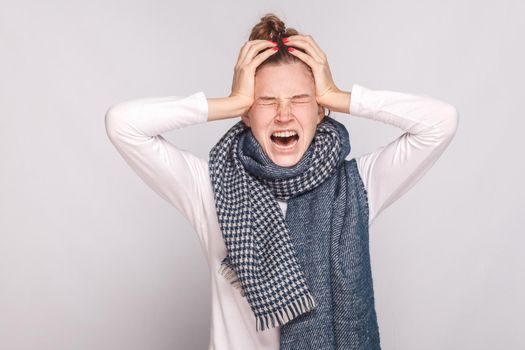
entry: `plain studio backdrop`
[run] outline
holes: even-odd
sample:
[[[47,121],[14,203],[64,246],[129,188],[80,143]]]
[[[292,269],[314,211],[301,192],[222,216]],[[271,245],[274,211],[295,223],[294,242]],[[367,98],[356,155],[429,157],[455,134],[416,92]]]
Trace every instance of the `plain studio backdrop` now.
[[[440,159],[410,191],[379,215],[370,230],[372,268],[381,341],[384,349],[525,349],[524,186],[523,105],[525,6],[517,1],[484,2],[403,0],[394,2],[380,1],[286,1],[235,2],[231,1],[91,1],[3,2],[0,14],[0,159],[0,350],[116,350],[207,349],[210,323],[209,272],[195,232],[183,216],[143,183],[111,145],[104,128],[104,114],[113,103],[149,96],[188,95],[203,90],[207,97],[228,97],[237,56],[251,29],[266,12],[275,12],[289,26],[313,37],[327,55],[336,85],[349,92],[354,82],[371,89],[426,94],[456,106],[460,119],[456,136]],[[346,114],[333,113],[349,129],[353,157],[369,152],[399,136],[403,131],[389,125]],[[189,127],[163,135],[180,147],[206,159],[210,149],[239,117]]]

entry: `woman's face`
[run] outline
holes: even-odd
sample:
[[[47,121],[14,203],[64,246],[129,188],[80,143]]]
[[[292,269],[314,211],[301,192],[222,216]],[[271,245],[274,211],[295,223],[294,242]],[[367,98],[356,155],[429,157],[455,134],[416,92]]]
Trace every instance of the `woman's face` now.
[[[324,118],[324,108],[317,104],[316,100],[314,80],[305,65],[298,62],[275,65],[266,65],[260,68],[255,78],[254,103],[246,115],[242,117],[243,122],[250,127],[254,136],[268,157],[276,164],[283,167],[290,167],[298,163],[308,148],[315,135],[317,125]]]

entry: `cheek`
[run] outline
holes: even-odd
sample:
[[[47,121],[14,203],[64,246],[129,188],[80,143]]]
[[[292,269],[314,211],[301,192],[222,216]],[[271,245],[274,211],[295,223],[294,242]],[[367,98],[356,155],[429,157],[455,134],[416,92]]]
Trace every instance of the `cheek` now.
[[[258,111],[257,113],[253,113],[250,118],[250,126],[254,135],[257,134],[264,134],[267,130],[268,128],[271,124],[273,119],[272,116],[265,115],[265,114]]]
[[[302,124],[305,129],[311,130],[315,130],[317,126],[319,117],[319,111],[317,108],[313,108],[309,106],[308,108],[297,108],[296,113],[297,114],[295,114],[297,118]]]
[[[257,122],[256,122],[252,119],[250,128],[252,133],[257,141],[262,145],[265,143],[266,139],[267,127]]]
[[[316,133],[317,129],[317,119],[311,118],[303,124],[305,136],[305,143],[310,144],[314,137]]]
[[[295,114],[297,118],[301,119],[302,123],[310,125],[312,123],[317,124],[317,121],[319,117],[319,110],[317,106],[318,105],[305,104],[307,105],[297,105],[294,109],[294,114]]]

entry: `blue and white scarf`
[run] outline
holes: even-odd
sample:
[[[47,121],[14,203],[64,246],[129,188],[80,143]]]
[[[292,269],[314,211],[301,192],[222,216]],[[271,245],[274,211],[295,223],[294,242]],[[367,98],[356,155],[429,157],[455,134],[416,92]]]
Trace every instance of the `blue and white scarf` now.
[[[317,126],[316,133],[309,147],[299,162],[292,167],[280,167],[271,161],[252,134],[251,130],[241,121],[232,126],[213,148],[210,152],[209,169],[215,195],[215,201],[220,225],[228,253],[222,262],[220,272],[224,276],[246,297],[256,318],[256,327],[257,331],[278,325],[283,325],[302,314],[310,311],[317,306],[297,259],[297,254],[291,242],[284,216],[277,200],[287,200],[311,190],[318,186],[331,176],[341,164],[350,150],[347,132],[343,125],[326,116]]]

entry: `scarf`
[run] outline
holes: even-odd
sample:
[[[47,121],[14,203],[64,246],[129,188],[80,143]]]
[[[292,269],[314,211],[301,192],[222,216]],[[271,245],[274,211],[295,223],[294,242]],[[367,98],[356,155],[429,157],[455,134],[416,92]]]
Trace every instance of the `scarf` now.
[[[370,270],[368,250],[368,209],[363,185],[358,175],[355,160],[344,161],[350,150],[348,130],[334,119],[327,116],[317,126],[314,138],[300,161],[292,167],[281,167],[271,161],[246,125],[241,121],[232,126],[210,151],[209,167],[219,222],[227,250],[219,272],[233,284],[247,300],[256,319],[256,330],[260,331],[272,327],[281,326],[281,349],[346,349],[363,348],[362,344],[379,344],[370,273],[362,273]],[[352,275],[352,249],[357,249],[358,269],[354,269],[359,276]],[[285,219],[277,199],[288,201],[288,207]],[[350,282],[362,282],[358,289]]]

